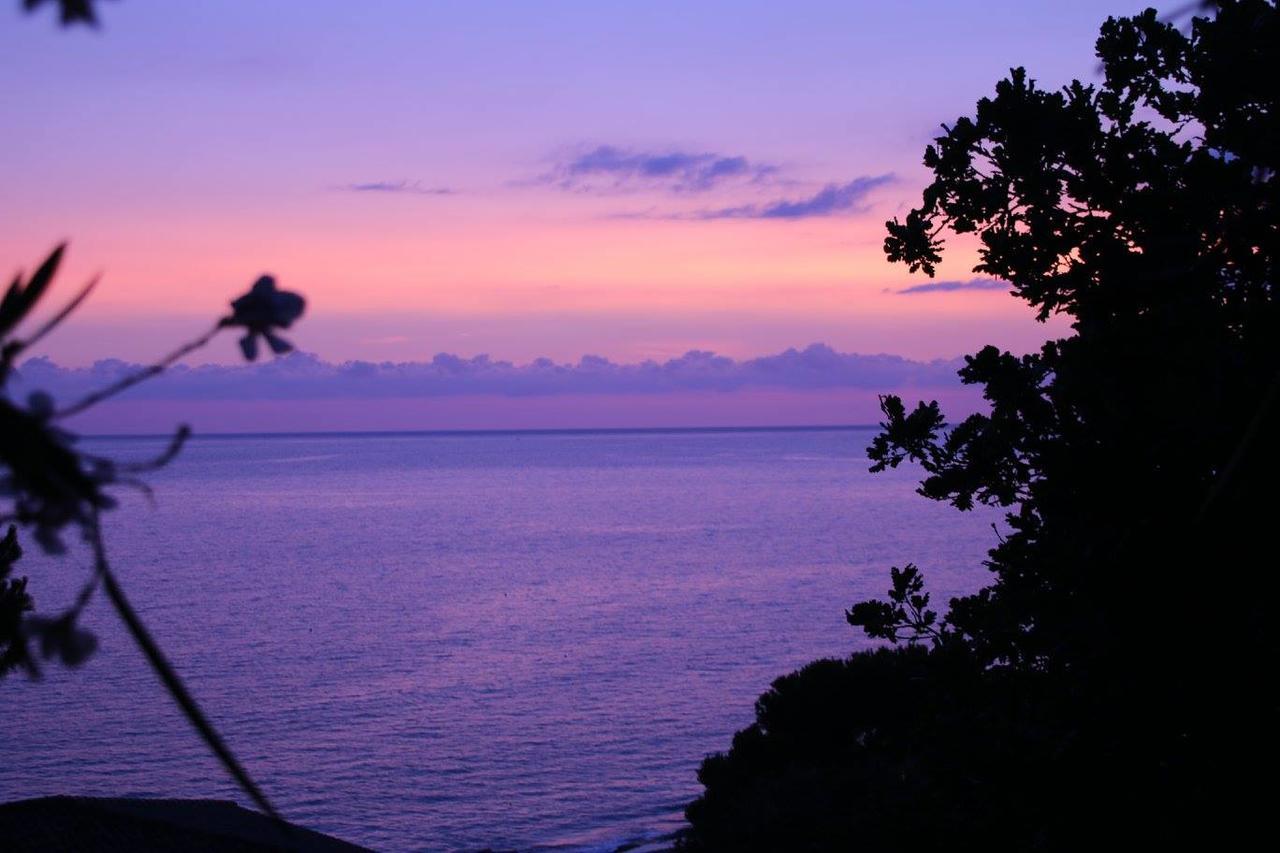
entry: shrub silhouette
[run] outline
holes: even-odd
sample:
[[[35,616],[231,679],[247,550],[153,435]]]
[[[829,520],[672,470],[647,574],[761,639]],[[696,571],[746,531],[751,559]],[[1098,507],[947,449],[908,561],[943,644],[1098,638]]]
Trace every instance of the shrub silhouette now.
[[[930,611],[923,575],[913,564],[894,571],[889,599],[854,604],[846,615],[871,636],[908,646],[817,664],[778,681],[757,706],[757,723],[701,768],[705,794],[689,808],[688,848],[801,849],[920,847],[1067,849],[1101,840],[1182,845],[1193,839],[1244,837],[1270,813],[1264,784],[1276,756],[1277,703],[1254,685],[1280,661],[1271,616],[1277,593],[1270,529],[1277,475],[1277,388],[1280,383],[1280,314],[1274,288],[1280,245],[1280,124],[1275,73],[1280,17],[1273,2],[1239,0],[1181,26],[1148,12],[1105,22],[1096,46],[1103,80],[1044,91],[1020,68],[926,149],[925,163],[934,173],[920,207],[888,223],[887,258],[933,276],[947,232],[978,235],[981,248],[976,272],[1005,280],[1041,317],[1069,316],[1073,333],[1023,357],[988,347],[966,359],[962,381],[982,386],[990,410],[949,427],[935,401],[908,409],[897,396],[881,399],[885,422],[869,450],[874,472],[909,462],[923,469],[920,495],[966,510],[979,503],[1006,508],[1006,526],[987,563],[994,581],[977,594],[953,600],[942,618]],[[779,725],[777,708],[797,709]]]

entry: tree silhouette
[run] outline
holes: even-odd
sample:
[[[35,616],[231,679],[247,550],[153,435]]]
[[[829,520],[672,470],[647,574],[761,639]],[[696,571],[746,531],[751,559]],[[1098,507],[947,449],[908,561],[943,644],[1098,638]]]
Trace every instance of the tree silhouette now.
[[[1280,709],[1253,686],[1280,661],[1271,615],[1278,590],[1269,555],[1277,474],[1277,387],[1280,383],[1280,314],[1274,289],[1280,246],[1280,117],[1277,112],[1280,17],[1274,2],[1238,0],[1183,25],[1161,20],[1154,11],[1106,21],[1096,44],[1103,80],[1045,91],[1020,67],[928,147],[924,163],[934,172],[920,207],[888,223],[887,258],[933,276],[948,233],[977,235],[980,273],[1006,280],[1040,317],[1067,315],[1073,333],[1023,357],[989,347],[967,358],[960,378],[982,387],[990,410],[949,427],[936,401],[908,409],[898,397],[883,397],[884,424],[869,450],[875,472],[907,462],[923,468],[920,494],[965,510],[979,503],[1006,508],[1006,528],[987,562],[994,582],[976,594],[956,599],[940,620],[930,612],[922,576],[914,565],[895,571],[889,600],[855,603],[847,617],[875,638],[929,643],[808,670],[778,681],[757,707],[757,723],[701,769],[705,795],[690,807],[690,847],[787,847],[900,846],[908,825],[920,844],[1066,849],[1108,833],[1171,843],[1258,828],[1268,813],[1264,788],[1248,781],[1272,769]],[[808,751],[791,747],[770,710],[784,701],[811,709],[790,723],[793,730],[822,719]],[[797,778],[826,804],[804,813],[787,798]]]

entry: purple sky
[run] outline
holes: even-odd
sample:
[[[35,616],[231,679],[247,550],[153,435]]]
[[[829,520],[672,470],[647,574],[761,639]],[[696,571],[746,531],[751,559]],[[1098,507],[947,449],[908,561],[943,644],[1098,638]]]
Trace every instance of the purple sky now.
[[[973,280],[973,243],[957,242],[934,285],[883,261],[883,222],[914,204],[927,177],[919,157],[940,123],[966,113],[1012,65],[1023,64],[1046,86],[1094,75],[1092,41],[1103,18],[1142,8],[1109,2],[739,2],[657,3],[315,0],[305,3],[124,1],[103,5],[102,29],[59,31],[48,14],[21,16],[15,2],[0,12],[0,50],[8,69],[0,113],[23,117],[22,132],[0,135],[0,254],[11,269],[29,268],[60,238],[73,240],[61,292],[101,269],[105,280],[86,308],[39,352],[67,366],[86,366],[106,356],[142,362],[196,332],[261,271],[309,297],[309,312],[291,337],[324,362],[429,362],[441,351],[528,364],[540,356],[572,364],[589,354],[632,365],[707,350],[743,360],[820,341],[843,353],[891,353],[916,360],[950,359],[990,342],[1024,351],[1062,328],[1040,326],[999,284]],[[196,360],[231,362],[236,348],[226,339]],[[765,418],[772,403],[760,403],[739,419]],[[706,392],[722,404],[745,389]],[[586,411],[565,397],[564,419]],[[493,427],[520,415],[494,412]]]

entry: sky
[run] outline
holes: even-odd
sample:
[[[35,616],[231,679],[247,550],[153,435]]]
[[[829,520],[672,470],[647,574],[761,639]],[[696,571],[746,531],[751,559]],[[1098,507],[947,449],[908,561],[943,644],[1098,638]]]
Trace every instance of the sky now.
[[[33,267],[57,241],[70,240],[61,293],[101,271],[103,282],[73,321],[36,352],[69,369],[106,358],[142,363],[200,331],[263,271],[308,297],[308,313],[290,335],[301,351],[325,364],[431,362],[439,353],[528,365],[540,357],[571,365],[590,355],[618,364],[664,363],[698,350],[742,361],[822,344],[841,354],[890,354],[921,363],[951,359],[989,343],[1024,352],[1065,327],[1039,325],[1003,285],[974,274],[974,243],[955,239],[934,283],[882,257],[883,222],[916,204],[927,177],[920,155],[941,124],[966,114],[1011,66],[1024,65],[1046,86],[1096,74],[1091,44],[1103,19],[1142,8],[1121,2],[748,2],[522,2],[124,0],[102,4],[100,29],[59,30],[49,10],[24,17],[15,1],[0,9],[0,114],[13,118],[0,138],[0,258],[10,271]],[[238,351],[230,338],[198,353],[192,362],[234,363]],[[652,403],[661,394],[746,394],[738,389],[633,390]],[[474,417],[479,427],[523,424],[519,415]],[[399,428],[422,418],[405,414],[377,424]],[[758,404],[756,416],[778,411],[775,401]],[[566,403],[565,426],[583,411]]]

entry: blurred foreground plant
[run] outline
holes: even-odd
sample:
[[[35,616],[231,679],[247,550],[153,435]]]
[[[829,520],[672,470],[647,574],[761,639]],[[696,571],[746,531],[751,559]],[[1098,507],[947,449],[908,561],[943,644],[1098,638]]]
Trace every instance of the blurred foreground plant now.
[[[81,613],[101,587],[161,681],[212,751],[249,796],[268,814],[279,816],[200,709],[130,603],[108,561],[102,532],[102,514],[117,506],[111,490],[124,487],[152,493],[140,476],[167,465],[180,451],[191,430],[179,425],[167,446],[153,459],[142,463],[124,463],[78,449],[76,436],[64,428],[62,422],[154,376],[210,342],[222,330],[241,329],[240,347],[246,359],[256,359],[258,338],[265,339],[273,353],[287,353],[293,346],[276,334],[300,317],[306,304],[300,295],[278,290],[272,276],[260,276],[248,293],[232,301],[230,313],[218,319],[209,330],[150,365],[61,408],[48,394],[33,391],[23,405],[9,397],[8,386],[20,355],[57,328],[81,305],[98,283],[96,278],[30,333],[20,334],[53,281],[65,249],[59,245],[27,280],[18,274],[0,301],[0,497],[4,502],[0,522],[9,526],[0,543],[0,675],[21,668],[34,678],[40,675],[42,660],[56,659],[68,666],[80,666],[97,649],[96,637],[80,625]],[[64,555],[68,531],[80,535],[92,554],[92,567],[74,602],[57,614],[36,614],[26,577],[11,577],[14,564],[22,555],[15,527],[31,529],[35,541],[47,554]]]
[[[94,4],[94,0],[22,0],[22,8],[29,13],[49,3],[54,3],[58,7],[59,21],[64,26],[78,23],[96,27],[98,21]]]

